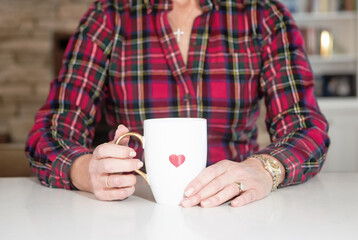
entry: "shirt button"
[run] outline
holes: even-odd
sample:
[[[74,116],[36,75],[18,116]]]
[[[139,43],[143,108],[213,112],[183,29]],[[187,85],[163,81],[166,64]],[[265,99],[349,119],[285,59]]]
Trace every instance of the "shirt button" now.
[[[191,98],[190,94],[185,94],[184,99],[184,101],[189,101]]]

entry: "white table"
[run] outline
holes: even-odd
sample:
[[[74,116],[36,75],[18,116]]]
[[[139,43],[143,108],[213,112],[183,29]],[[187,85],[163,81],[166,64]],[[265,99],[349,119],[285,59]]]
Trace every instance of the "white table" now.
[[[35,178],[0,178],[0,239],[97,239],[102,240],[117,239],[206,239],[301,239],[358,239],[358,173],[322,173],[306,183],[278,190],[265,199],[240,208],[233,208],[226,204],[215,208],[205,209],[198,207],[184,209],[180,207],[159,205],[155,203],[148,186],[140,179],[135,196],[119,202],[102,202],[94,199],[93,195],[87,193],[57,189],[52,189],[41,186]]]

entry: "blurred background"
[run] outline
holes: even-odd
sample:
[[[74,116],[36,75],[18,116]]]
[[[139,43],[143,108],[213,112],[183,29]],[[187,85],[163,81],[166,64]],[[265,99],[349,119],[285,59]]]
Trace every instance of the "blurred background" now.
[[[69,37],[75,31],[81,17],[86,11],[94,0],[1,0],[0,9],[0,176],[30,175],[29,165],[24,153],[25,140],[34,122],[34,116],[36,112],[44,103],[48,94],[50,81],[55,77],[61,64],[61,59]]]
[[[46,100],[48,94],[50,81],[55,77],[59,70],[68,39],[75,30],[81,17],[94,0],[1,0],[0,9],[0,177],[21,176],[27,176],[31,175],[28,163],[24,153],[25,141],[34,121],[34,115]],[[357,0],[282,0],[292,13],[295,20],[302,32],[306,45],[306,50],[313,70],[315,74],[315,90],[321,109],[330,123],[330,135],[332,143],[323,171],[339,171],[343,172],[358,171],[358,86],[357,82],[358,64],[358,27]],[[264,110],[260,116],[259,127],[259,140],[260,146],[264,146],[270,142],[263,122]],[[101,124],[96,132],[97,142],[101,142],[101,136],[106,135],[107,127]]]

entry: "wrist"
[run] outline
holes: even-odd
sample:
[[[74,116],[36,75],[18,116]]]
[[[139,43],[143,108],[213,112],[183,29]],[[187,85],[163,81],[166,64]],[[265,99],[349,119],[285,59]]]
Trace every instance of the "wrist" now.
[[[70,179],[72,184],[78,189],[82,191],[92,192],[92,185],[90,180],[89,167],[89,163],[91,159],[92,155],[93,154],[86,154],[81,156],[74,160],[70,168]]]
[[[272,181],[272,191],[276,190],[279,185],[284,181],[285,177],[285,169],[282,163],[277,159],[269,155],[265,154],[261,154],[259,155],[253,155],[249,158],[252,159],[256,159],[257,161],[270,177],[271,177]]]
[[[272,187],[273,183],[273,179],[269,172],[264,168],[262,163],[261,160],[258,159],[253,157],[250,157],[245,160],[245,163],[251,164],[251,165],[255,166],[255,168],[259,170],[265,175],[267,180],[270,184]]]

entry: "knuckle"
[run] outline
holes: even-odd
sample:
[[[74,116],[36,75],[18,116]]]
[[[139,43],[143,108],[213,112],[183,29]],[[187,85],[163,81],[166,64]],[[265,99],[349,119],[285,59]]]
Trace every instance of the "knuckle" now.
[[[119,187],[123,184],[123,180],[122,180],[121,176],[115,175],[113,175],[113,184],[110,185],[113,186]]]
[[[123,158],[125,154],[125,151],[123,147],[121,146],[118,148],[117,155],[119,158]]]
[[[122,171],[125,172],[129,172],[133,171],[137,169],[136,164],[136,162],[131,160],[122,160],[121,163]]]
[[[251,192],[246,195],[245,196],[245,201],[246,203],[250,203],[250,202],[254,201],[254,194]]]
[[[125,147],[121,147],[119,151],[118,152],[118,156],[121,158],[125,158],[129,157],[129,148]]]
[[[208,175],[212,177],[216,176],[216,174],[217,170],[216,172],[216,167],[217,166],[213,165],[209,167],[208,166],[207,171]]]
[[[223,160],[219,162],[221,164],[219,165],[224,165],[225,166],[232,162],[233,161],[227,160]]]
[[[93,165],[95,164],[90,163],[88,169],[90,176],[92,176],[96,174],[97,172],[97,166]]]
[[[203,188],[204,186],[203,182],[201,181],[203,180],[197,179],[193,184],[194,188],[199,189]]]
[[[102,191],[95,191],[94,194],[97,199],[101,201],[106,201],[107,199],[105,196],[104,192]]]
[[[243,196],[242,197],[245,203],[249,202],[250,200],[250,194],[247,194]]]
[[[238,186],[235,185],[237,184],[233,184],[229,186],[229,191],[232,193],[237,193],[237,195],[240,191],[238,187]]]
[[[252,201],[255,201],[259,199],[258,196],[257,192],[255,191],[250,192],[252,193]]]
[[[103,161],[102,164],[103,170],[106,172],[111,172],[112,166],[112,164],[111,163],[107,161]]]
[[[221,185],[220,181],[216,180],[212,182],[213,186],[213,187],[216,192],[220,191],[222,189],[222,185]]]
[[[242,178],[244,174],[241,167],[236,167],[232,169],[232,173],[234,178],[236,179],[240,179]]]
[[[96,151],[96,156],[99,158],[103,157],[104,155],[105,157],[106,147],[106,143],[102,143],[104,144],[101,144],[97,147],[95,151]]]
[[[226,171],[227,171],[228,168],[232,165],[233,161],[229,160],[223,160],[221,161],[220,161],[218,166]]]
[[[134,186],[136,183],[136,178],[135,176],[131,174],[132,175],[117,175],[114,182],[115,186],[120,187]]]
[[[218,204],[221,203],[221,199],[218,195],[214,195],[211,200],[216,206]]]

